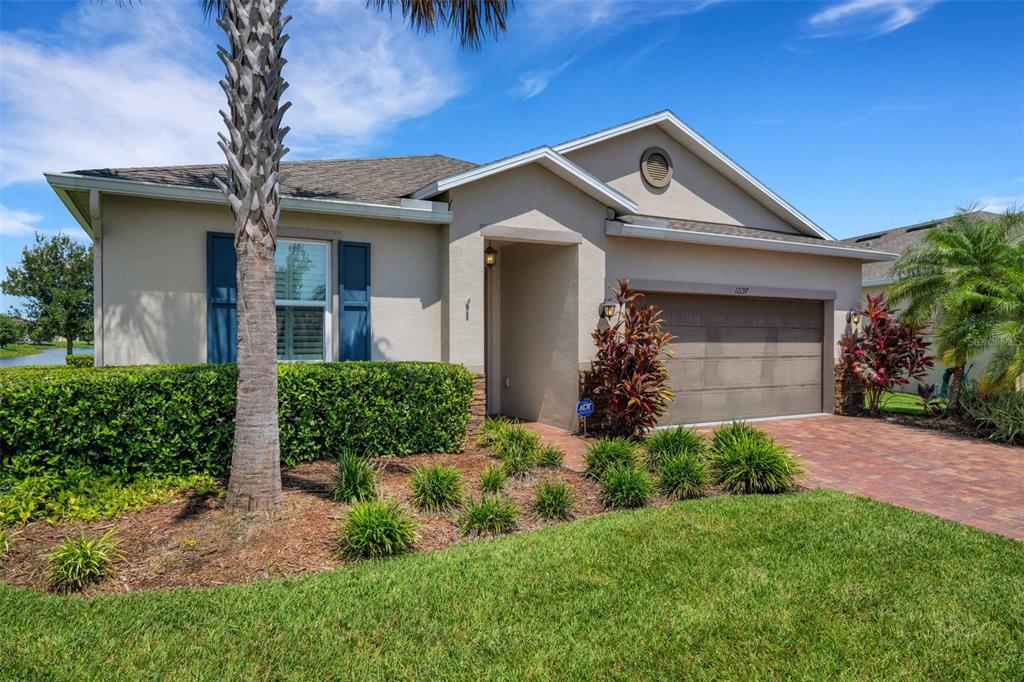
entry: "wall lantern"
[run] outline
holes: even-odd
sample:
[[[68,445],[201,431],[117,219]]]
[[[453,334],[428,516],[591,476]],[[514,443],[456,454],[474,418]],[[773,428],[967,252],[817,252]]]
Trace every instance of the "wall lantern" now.
[[[604,319],[609,319],[613,317],[617,309],[617,305],[615,301],[611,299],[607,299],[601,304],[600,311],[600,317]]]
[[[487,246],[484,251],[484,263],[488,268],[494,266],[497,261],[498,251],[492,246]]]
[[[847,322],[855,326],[859,326],[861,321],[862,313],[858,310],[850,310],[847,315]]]

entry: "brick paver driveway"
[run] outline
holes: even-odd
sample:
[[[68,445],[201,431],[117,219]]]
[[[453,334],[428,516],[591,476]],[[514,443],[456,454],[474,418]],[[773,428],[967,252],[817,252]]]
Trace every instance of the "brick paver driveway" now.
[[[918,510],[1018,539],[1024,539],[1024,448],[1004,446],[933,431],[889,423],[882,420],[829,416],[770,421],[757,424],[802,456],[807,472],[807,483],[812,486],[833,488]]]

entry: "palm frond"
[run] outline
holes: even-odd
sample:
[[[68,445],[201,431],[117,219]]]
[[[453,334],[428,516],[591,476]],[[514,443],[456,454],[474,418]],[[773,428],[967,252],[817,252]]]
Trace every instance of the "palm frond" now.
[[[394,13],[396,6],[413,29],[425,33],[433,32],[440,24],[450,29],[463,47],[478,48],[485,36],[499,37],[507,31],[506,19],[512,0],[367,0],[367,6],[382,12]]]

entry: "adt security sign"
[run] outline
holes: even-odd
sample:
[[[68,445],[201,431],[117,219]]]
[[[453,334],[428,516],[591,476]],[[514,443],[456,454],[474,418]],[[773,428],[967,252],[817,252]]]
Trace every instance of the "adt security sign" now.
[[[576,407],[577,415],[584,418],[592,415],[594,408],[594,404],[592,400],[588,398],[584,398],[577,403]]]

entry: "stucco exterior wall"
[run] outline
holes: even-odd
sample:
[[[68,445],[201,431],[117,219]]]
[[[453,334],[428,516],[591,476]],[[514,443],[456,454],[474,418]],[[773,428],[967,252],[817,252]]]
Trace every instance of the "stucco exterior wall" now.
[[[206,236],[208,231],[231,232],[233,223],[226,207],[171,201],[103,196],[103,339],[105,364],[114,365],[178,362],[199,363],[206,362]],[[371,322],[373,359],[408,360],[441,360],[442,230],[435,226],[286,212],[281,217],[280,238],[293,237],[331,241],[332,359],[337,357],[337,240],[371,243]]]
[[[568,158],[638,203],[641,214],[681,218],[767,229],[781,232],[798,233],[796,229],[719,173],[655,125],[601,143],[582,148],[567,154]],[[673,176],[669,186],[656,190],[644,183],[639,168],[641,156],[648,147],[659,147],[668,152],[673,164]]]

